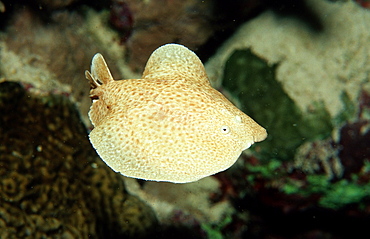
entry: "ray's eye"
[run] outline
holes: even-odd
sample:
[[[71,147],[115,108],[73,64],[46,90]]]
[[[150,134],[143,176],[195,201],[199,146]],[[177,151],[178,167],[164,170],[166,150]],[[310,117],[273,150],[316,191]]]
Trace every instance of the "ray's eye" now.
[[[223,134],[227,134],[231,131],[230,130],[229,126],[224,125],[223,127],[222,125],[220,129]]]

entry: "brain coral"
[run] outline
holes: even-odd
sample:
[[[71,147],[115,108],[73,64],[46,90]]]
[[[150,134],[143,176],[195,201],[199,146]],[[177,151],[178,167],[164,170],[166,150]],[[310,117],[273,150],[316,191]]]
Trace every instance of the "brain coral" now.
[[[120,176],[114,173],[101,162],[88,142],[86,131],[80,120],[77,112],[66,97],[31,94],[17,83],[3,82],[0,86],[0,232],[0,238],[116,238],[145,236],[156,224],[156,219],[150,208],[138,199],[127,194]]]

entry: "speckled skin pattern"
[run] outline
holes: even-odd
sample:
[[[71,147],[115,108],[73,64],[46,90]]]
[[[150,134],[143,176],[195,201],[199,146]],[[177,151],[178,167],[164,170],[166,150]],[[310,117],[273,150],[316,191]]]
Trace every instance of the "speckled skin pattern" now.
[[[115,171],[119,172],[125,176],[149,180],[182,183],[192,182],[227,169],[237,160],[242,151],[250,147],[253,143],[264,140],[267,136],[266,130],[237,108],[219,92],[211,87],[202,63],[194,53],[185,47],[177,44],[167,44],[154,51],[148,61],[143,74],[142,79],[114,80],[101,54],[96,54],[92,60],[91,73],[87,71],[86,76],[92,87],[90,96],[93,100],[89,116],[95,128],[90,132],[90,141],[102,159]]]

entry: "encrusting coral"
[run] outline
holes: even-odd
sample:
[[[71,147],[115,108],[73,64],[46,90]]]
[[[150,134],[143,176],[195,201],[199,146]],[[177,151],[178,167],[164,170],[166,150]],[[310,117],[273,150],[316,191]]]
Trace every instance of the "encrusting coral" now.
[[[87,139],[86,131],[72,103],[64,96],[35,95],[25,90],[20,84],[12,82],[1,82],[0,87],[0,233],[0,238],[107,238],[138,237],[146,235],[156,225],[157,221],[150,207],[145,204],[135,197],[127,194],[123,182],[119,176],[113,172],[98,158]]]

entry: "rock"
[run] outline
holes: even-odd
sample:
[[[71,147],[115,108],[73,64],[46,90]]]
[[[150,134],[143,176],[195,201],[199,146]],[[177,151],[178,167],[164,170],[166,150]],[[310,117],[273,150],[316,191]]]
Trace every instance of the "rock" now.
[[[370,49],[368,42],[370,41],[370,12],[351,1],[337,2],[318,0],[304,1],[312,11],[311,20],[321,27],[315,28],[297,16],[279,15],[272,11],[267,11],[245,24],[220,48],[218,53],[205,65],[212,84],[233,98],[247,114],[252,116],[267,129],[269,136],[266,140],[242,156],[239,167],[232,168],[225,172],[229,180],[221,181],[222,186],[231,188],[235,195],[245,195],[236,199],[241,216],[250,211],[252,220],[249,224],[244,237],[279,238],[308,238],[313,235],[317,237],[333,238],[362,237],[369,234],[363,226],[369,224],[370,206],[370,172],[369,167],[370,151],[368,146],[370,139],[370,99],[369,95]],[[310,228],[313,222],[315,231]],[[330,225],[337,225],[333,229]]]
[[[50,15],[51,20],[46,25],[42,20],[35,12],[26,7],[25,8],[14,12],[5,31],[0,33],[0,45],[1,49],[0,56],[0,76],[12,81],[24,82],[32,85],[34,91],[53,92],[57,92],[72,96],[71,99],[77,104],[86,125],[90,124],[87,115],[91,102],[89,98],[89,84],[84,75],[84,71],[89,69],[91,58],[95,53],[100,52],[106,56],[114,74],[120,71],[117,65],[123,66],[119,59],[123,58],[122,50],[117,50],[112,42],[112,35],[107,34],[108,24],[97,27],[97,24],[101,24],[103,16],[92,10],[86,10],[87,17],[84,17],[76,12],[60,11],[54,13]],[[101,33],[105,37],[99,37]]]
[[[72,5],[73,4],[78,2],[80,0],[36,0],[36,3],[40,5],[39,6],[45,7],[47,9],[52,10],[64,8]]]
[[[212,34],[215,29],[211,22],[212,17],[212,1],[203,1],[191,0],[181,1],[177,0],[173,1],[152,1],[130,0],[125,2],[127,6],[126,10],[117,12],[126,15],[133,15],[133,20],[132,33],[127,42],[129,57],[129,64],[135,71],[142,72],[144,66],[151,53],[158,47],[167,43],[178,43],[186,46],[190,49],[194,50],[201,45],[205,43]],[[122,0],[115,0],[116,5],[112,5],[122,9]],[[124,16],[121,16],[113,9],[113,13],[122,19],[128,19]]]
[[[357,99],[362,85],[367,81],[370,70],[370,48],[368,43],[370,39],[370,15],[369,11],[350,1],[344,3],[319,0],[306,1],[314,13],[315,20],[320,22],[322,29],[315,30],[309,27],[303,22],[293,18],[279,16],[268,10],[256,18],[244,24],[224,45],[206,65],[206,69],[211,81],[217,86],[221,86],[224,75],[224,67],[228,60],[235,50],[250,49],[252,53],[263,59],[271,66],[276,64],[276,78],[286,92],[302,111],[308,111],[313,102],[323,102],[332,118],[337,116],[343,108],[341,97],[342,93],[346,91],[352,101]]]

